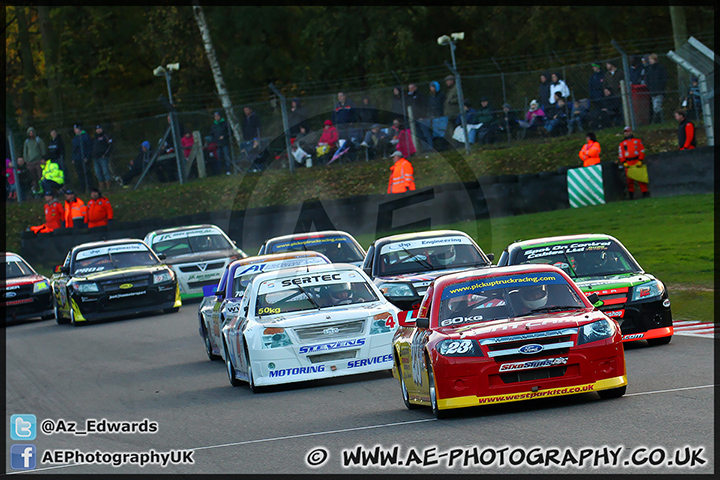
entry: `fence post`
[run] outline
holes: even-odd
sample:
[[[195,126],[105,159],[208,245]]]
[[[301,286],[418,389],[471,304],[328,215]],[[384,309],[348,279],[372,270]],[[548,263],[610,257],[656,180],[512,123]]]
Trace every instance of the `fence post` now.
[[[634,110],[632,100],[632,86],[629,80],[629,76],[630,70],[627,55],[622,49],[616,40],[612,38],[611,43],[618,51],[622,55],[623,72],[625,81],[628,86],[623,97],[623,106],[626,102],[629,111],[630,125],[634,132],[636,128]]]
[[[507,103],[506,92],[506,87],[505,83],[504,74],[500,67],[492,56],[491,59],[495,65],[498,70],[500,71],[502,87],[503,95],[503,105]],[[509,126],[506,124],[506,131],[508,142],[509,143],[511,142],[511,138]]]
[[[448,69],[452,72],[455,77],[456,81],[456,86],[458,93],[458,98],[460,106],[460,113],[461,119],[464,135],[464,140],[466,155],[470,155],[470,145],[468,135],[467,122],[466,115],[464,109],[464,99],[461,84],[461,79],[459,74],[446,60],[445,64]],[[454,49],[454,44],[451,44],[451,49]]]
[[[10,152],[15,182],[15,186],[17,194],[17,200],[18,204],[21,204],[23,200],[23,194],[18,173],[17,163],[17,159],[15,153],[13,139],[13,133],[9,128],[7,131],[8,141],[8,145]]]
[[[293,159],[290,141],[290,137],[286,106],[286,99],[277,89],[271,82],[268,86],[279,98],[281,107],[281,111],[284,134],[286,149],[288,160],[289,172],[294,173]]]

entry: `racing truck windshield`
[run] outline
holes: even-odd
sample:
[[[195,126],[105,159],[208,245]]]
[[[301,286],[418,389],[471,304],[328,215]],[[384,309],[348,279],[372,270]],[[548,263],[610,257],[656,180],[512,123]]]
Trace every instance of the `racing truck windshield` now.
[[[549,246],[535,247],[519,251],[513,264],[550,264],[562,269],[572,278],[594,276],[615,275],[629,273],[638,273],[642,271],[640,267],[616,242],[609,240],[596,240],[592,241],[576,242]]]
[[[246,288],[254,277],[260,273],[291,268],[328,263],[324,258],[319,256],[311,256],[296,258],[291,258],[239,266],[234,272],[232,286],[232,297],[243,297]]]
[[[173,256],[210,251],[226,250],[234,248],[223,235],[213,229],[204,229],[204,230],[185,232],[178,232],[174,234],[167,234],[158,236],[153,242],[152,247],[158,253],[163,253],[168,257]]]
[[[277,253],[297,251],[314,251],[324,254],[332,263],[345,263],[362,262],[364,258],[364,254],[349,237],[339,235],[320,237],[297,238],[268,245],[268,253]]]
[[[374,302],[378,300],[370,285],[354,272],[334,272],[336,273],[300,274],[294,278],[264,281],[259,285],[256,306],[256,314],[260,316],[329,308]]]
[[[158,264],[158,260],[148,248],[141,244],[124,244],[79,251],[76,255],[73,270],[73,275],[79,275],[138,266],[150,266]]]
[[[429,271],[456,268],[465,268],[488,265],[487,261],[481,255],[469,239],[458,236],[414,240],[383,245],[380,253],[378,270],[379,274],[383,276],[425,272]]]
[[[581,298],[562,276],[552,272],[536,273],[484,278],[454,284],[446,287],[442,293],[438,321],[438,327],[458,326],[536,314],[583,309],[587,307]]]
[[[35,273],[32,268],[27,264],[19,259],[12,258],[8,258],[5,264],[5,278],[15,278],[27,276],[36,274]]]

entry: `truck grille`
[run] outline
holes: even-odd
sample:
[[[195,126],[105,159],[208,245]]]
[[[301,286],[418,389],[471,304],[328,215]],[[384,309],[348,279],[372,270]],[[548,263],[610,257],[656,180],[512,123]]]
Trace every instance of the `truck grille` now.
[[[133,288],[140,288],[148,286],[148,278],[147,274],[142,276],[137,276],[128,278],[120,279],[115,279],[103,281],[100,282],[103,291],[108,292],[112,292],[120,290],[120,286],[127,284],[132,284]]]
[[[487,350],[487,355],[497,361],[506,361],[520,359],[528,359],[545,356],[549,354],[562,354],[567,352],[574,344],[572,339],[572,335],[577,333],[577,329],[573,328],[567,328],[565,329],[532,333],[511,335],[500,337],[485,339],[480,342]],[[520,350],[524,347],[533,344],[543,346],[537,352],[531,353],[524,353]]]
[[[331,361],[346,359],[355,358],[358,350],[346,350],[342,351],[321,354],[313,355],[308,355],[307,359],[308,358],[312,364]]]
[[[188,282],[188,287],[191,288],[201,288],[205,286],[212,285],[217,285],[219,281],[219,277],[215,279],[208,280],[193,282]]]
[[[500,377],[504,383],[515,383],[524,381],[528,381],[560,377],[566,374],[567,366],[555,366],[557,367],[541,368],[525,371],[510,372],[508,373],[500,374]]]
[[[295,328],[294,331],[300,341],[304,341],[308,340],[342,338],[353,336],[363,333],[364,329],[365,319],[353,320],[345,322],[341,322],[301,328]]]
[[[200,268],[200,265],[205,263],[203,262],[198,262],[198,264],[187,265],[179,266],[179,270],[184,273],[188,273],[206,271],[220,269],[225,266],[225,261],[212,262],[208,263],[204,270]]]

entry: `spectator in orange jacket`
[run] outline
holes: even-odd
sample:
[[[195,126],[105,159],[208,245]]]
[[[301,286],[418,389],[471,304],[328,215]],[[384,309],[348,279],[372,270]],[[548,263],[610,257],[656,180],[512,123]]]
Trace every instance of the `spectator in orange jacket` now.
[[[395,163],[390,167],[391,173],[388,189],[388,193],[403,193],[407,191],[415,190],[415,186],[413,174],[413,169],[412,165],[408,160],[404,158],[402,152],[396,150],[392,155]]]
[[[65,198],[66,200],[64,205],[65,223],[65,228],[84,228],[85,224],[85,220],[87,213],[87,208],[83,200],[82,200],[75,195],[74,191],[69,189],[65,191]]]
[[[85,220],[88,228],[91,228],[108,225],[113,219],[113,210],[110,201],[105,197],[102,194],[98,188],[92,188],[90,191],[91,198],[87,204],[87,214]]]
[[[630,200],[634,198],[634,185],[635,181],[627,175],[629,168],[642,166],[645,155],[645,150],[641,139],[634,137],[631,127],[626,126],[623,133],[625,138],[619,145],[619,163],[623,165],[625,170]],[[648,184],[644,182],[636,181],[644,198],[649,196],[648,188]]]
[[[678,144],[680,150],[694,149],[696,147],[695,130],[695,126],[687,117],[687,113],[683,110],[677,110],[674,115],[676,120],[679,122],[678,131]]]
[[[45,223],[37,226],[31,226],[30,230],[36,234],[41,233],[48,233],[62,227],[64,216],[64,209],[61,203],[56,200],[52,191],[48,190],[44,192],[44,196],[46,203],[44,207],[45,219]]]
[[[583,167],[589,167],[600,163],[600,157],[601,147],[595,136],[594,132],[587,132],[586,137],[587,143],[580,149],[579,156],[583,163]]]

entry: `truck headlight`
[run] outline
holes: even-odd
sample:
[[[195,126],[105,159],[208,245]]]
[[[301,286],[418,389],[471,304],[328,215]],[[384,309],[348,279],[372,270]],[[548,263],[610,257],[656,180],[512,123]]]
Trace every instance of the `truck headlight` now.
[[[154,273],[153,276],[153,283],[156,284],[161,283],[168,282],[172,280],[172,274],[168,271],[162,271],[164,272]]]
[[[592,342],[608,338],[609,338],[616,333],[615,324],[610,320],[604,319],[583,326],[579,328],[578,345]]]
[[[654,280],[649,282],[639,285],[633,288],[632,301],[648,299],[662,295],[664,291],[664,286],[659,280]]]
[[[415,295],[412,289],[408,284],[400,283],[384,283],[379,286],[380,291],[387,297],[411,297],[415,296]]]
[[[76,283],[78,284],[73,284],[73,287],[77,292],[82,293],[99,292],[98,284],[94,283]]]
[[[481,351],[472,340],[468,339],[455,340],[451,339],[441,340],[436,346],[436,349],[440,355],[447,356],[483,356]]]
[[[49,285],[47,281],[43,280],[43,281],[38,282],[33,285],[33,293],[38,293],[50,289]]]
[[[273,348],[284,347],[293,344],[290,338],[285,331],[281,328],[266,328],[263,333],[262,338],[262,349],[269,349]]]

